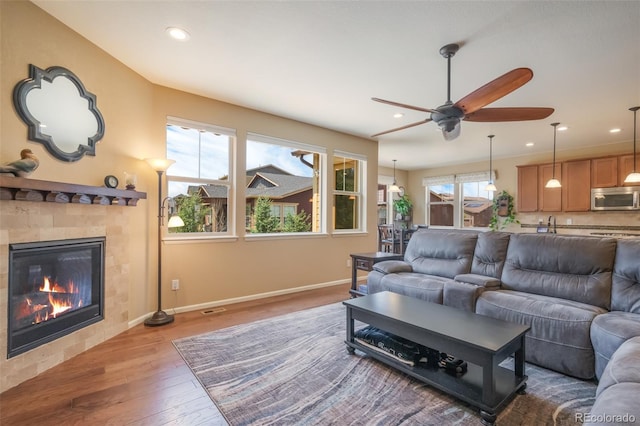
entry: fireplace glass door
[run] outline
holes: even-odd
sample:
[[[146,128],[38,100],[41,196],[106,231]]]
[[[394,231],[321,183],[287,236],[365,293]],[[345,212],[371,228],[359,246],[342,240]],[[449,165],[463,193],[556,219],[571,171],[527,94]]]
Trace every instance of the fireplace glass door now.
[[[103,309],[104,253],[105,237],[79,239],[15,244],[10,244],[9,275],[9,285],[8,358],[24,352],[103,319]]]

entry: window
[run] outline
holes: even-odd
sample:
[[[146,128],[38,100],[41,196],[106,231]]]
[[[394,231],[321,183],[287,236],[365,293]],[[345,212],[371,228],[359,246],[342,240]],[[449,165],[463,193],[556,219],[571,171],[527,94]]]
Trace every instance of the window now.
[[[235,140],[235,131],[211,125],[169,117],[167,125],[167,157],[176,161],[167,171],[168,195],[176,201],[177,212],[186,225],[180,228],[172,228],[169,232],[186,233],[232,233],[233,229],[230,225],[230,220],[233,216],[233,203],[230,202],[233,182],[230,174],[233,148]]]
[[[488,172],[480,172],[429,178],[425,178],[423,182],[426,188],[427,211],[427,223],[431,226],[446,226],[459,228],[470,227],[488,227],[493,213],[492,207],[493,203],[493,192],[489,192],[484,189],[488,183],[489,177]]]
[[[323,207],[322,189],[324,180],[322,165],[326,156],[325,148],[249,133],[247,137],[246,158],[247,175],[246,182],[246,233],[294,233],[307,232],[318,233],[324,231],[322,215]]]
[[[334,212],[333,217],[334,229],[339,230],[359,230],[363,229],[362,210],[364,203],[362,191],[363,186],[364,167],[366,163],[363,159],[356,155],[335,151],[333,159],[333,171],[335,178],[335,184],[333,193],[334,203]]]

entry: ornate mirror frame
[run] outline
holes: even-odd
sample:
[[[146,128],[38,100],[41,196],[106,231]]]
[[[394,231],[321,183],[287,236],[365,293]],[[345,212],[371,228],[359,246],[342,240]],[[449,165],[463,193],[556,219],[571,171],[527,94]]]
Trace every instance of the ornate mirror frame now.
[[[105,125],[104,120],[96,104],[96,96],[86,90],[83,84],[75,74],[67,69],[59,66],[53,66],[43,70],[30,63],[29,68],[29,77],[16,85],[13,94],[13,100],[14,106],[19,116],[28,125],[28,139],[42,143],[53,156],[61,160],[71,162],[79,160],[85,155],[95,156],[95,145],[104,135]],[[79,133],[77,146],[73,134],[68,140],[66,135],[51,135],[43,132],[43,125],[29,108],[36,109],[41,105],[34,104],[34,98],[44,100],[35,96],[29,97],[33,90],[43,89],[43,81],[53,85],[56,78],[66,79],[74,85],[78,92],[78,97],[87,101],[87,113],[85,117],[84,129],[78,128],[78,132],[86,131],[90,127],[89,134]],[[62,99],[61,103],[47,106],[59,110],[55,112],[56,119],[67,113],[66,102],[78,104],[78,99]],[[62,119],[52,127],[62,128],[66,131],[71,129],[83,119],[80,117],[72,117],[66,122]],[[60,99],[43,99],[47,102],[58,102]],[[96,128],[95,134],[90,134]],[[95,119],[95,126],[92,120]],[[46,104],[43,108],[47,108]]]

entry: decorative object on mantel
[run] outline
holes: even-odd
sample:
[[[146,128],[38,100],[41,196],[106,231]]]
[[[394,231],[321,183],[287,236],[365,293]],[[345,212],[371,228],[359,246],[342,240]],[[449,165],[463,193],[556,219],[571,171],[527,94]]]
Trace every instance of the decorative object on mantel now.
[[[20,153],[20,159],[7,163],[0,167],[0,173],[10,173],[15,176],[22,177],[27,177],[34,171],[38,168],[39,164],[39,159],[33,153],[30,149],[23,149]]]
[[[53,66],[43,70],[30,63],[29,68],[29,77],[16,85],[13,94],[13,103],[18,114],[28,127],[28,139],[42,143],[51,155],[61,160],[70,162],[77,161],[85,155],[95,155],[95,144],[104,136],[105,126],[104,120],[96,104],[96,96],[86,90],[79,78],[68,69],[58,66]]]
[[[92,186],[55,182],[2,175],[0,179],[0,200],[47,202],[100,205],[136,206],[139,199],[146,199],[146,193]]]
[[[161,294],[162,290],[162,234],[164,223],[163,223],[165,203],[169,202],[169,218],[168,227],[177,227],[184,226],[184,223],[180,217],[171,213],[175,205],[171,197],[162,198],[162,174],[176,161],[167,159],[144,159],[158,174],[158,195],[159,199],[158,210],[158,252],[157,261],[158,265],[157,274],[157,311],[150,317],[145,320],[144,324],[148,326],[158,326],[167,324],[174,321],[174,316],[166,313],[162,310]]]
[[[492,207],[493,211],[493,214],[490,220],[489,227],[492,231],[503,230],[508,224],[520,224],[520,221],[515,217],[514,206],[514,198],[507,191],[503,190],[494,198]]]
[[[135,190],[135,189],[137,182],[137,175],[124,172],[125,176],[125,188],[128,190]]]
[[[638,109],[640,109],[640,106],[636,106],[628,109],[633,112],[634,116],[633,145],[633,171],[628,175],[624,181],[624,183],[640,183],[640,172],[637,168],[636,151],[636,114]]]
[[[118,177],[116,177],[112,175],[106,175],[104,179],[105,186],[109,188],[115,188],[117,187],[119,182],[117,178]]]
[[[551,124],[554,128],[554,136],[553,153],[552,176],[552,178],[546,183],[545,188],[560,188],[561,184],[559,180],[555,178],[556,151],[556,135],[557,127],[560,123],[556,122]]]

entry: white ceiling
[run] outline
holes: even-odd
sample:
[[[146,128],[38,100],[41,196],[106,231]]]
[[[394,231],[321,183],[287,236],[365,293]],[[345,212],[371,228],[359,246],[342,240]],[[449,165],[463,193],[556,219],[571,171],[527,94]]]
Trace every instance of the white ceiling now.
[[[452,98],[453,102],[515,67],[530,67],[534,73],[532,81],[489,106],[497,107],[514,106],[553,107],[557,111],[545,120],[513,123],[462,123],[462,136],[446,143],[435,123],[430,123],[382,136],[379,143],[380,164],[390,166],[395,158],[399,169],[416,169],[488,160],[488,134],[494,134],[494,158],[518,156],[534,152],[551,152],[553,137],[551,122],[558,121],[569,126],[569,130],[558,134],[558,151],[633,140],[633,115],[627,109],[640,103],[640,1],[175,1],[34,1],[37,5],[152,82],[239,105],[364,137],[429,117],[427,113],[401,109],[371,101],[372,96],[433,109],[446,101],[447,62],[438,52],[444,44],[459,43],[462,47],[452,59]],[[182,27],[192,35],[188,42],[175,42],[164,33],[168,26]],[[623,128],[617,135],[607,132],[612,127]],[[391,117],[396,111],[406,114],[400,119]],[[535,147],[525,149],[525,142],[535,142]]]

